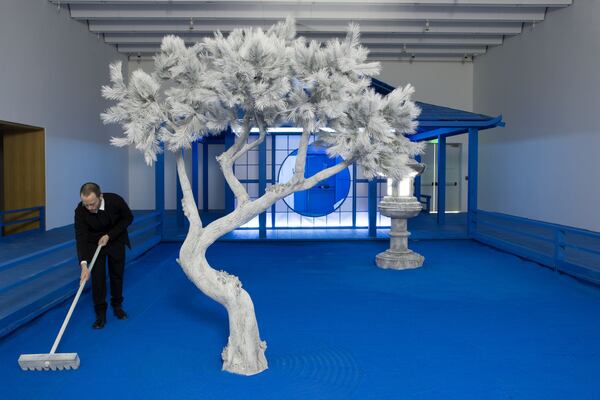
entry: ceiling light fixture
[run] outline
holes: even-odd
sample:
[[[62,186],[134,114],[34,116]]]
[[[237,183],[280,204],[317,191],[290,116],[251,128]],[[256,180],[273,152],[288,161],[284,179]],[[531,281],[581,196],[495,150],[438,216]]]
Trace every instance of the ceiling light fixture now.
[[[429,20],[426,20],[425,26],[424,28],[424,32],[430,32],[430,24]]]

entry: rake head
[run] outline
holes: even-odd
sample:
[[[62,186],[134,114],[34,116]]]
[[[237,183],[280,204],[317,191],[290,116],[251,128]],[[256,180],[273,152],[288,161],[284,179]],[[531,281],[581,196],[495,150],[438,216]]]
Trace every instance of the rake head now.
[[[18,362],[21,368],[26,371],[39,370],[37,371],[59,370],[78,369],[80,364],[80,360],[77,353],[59,353],[57,354],[24,354],[19,357]]]

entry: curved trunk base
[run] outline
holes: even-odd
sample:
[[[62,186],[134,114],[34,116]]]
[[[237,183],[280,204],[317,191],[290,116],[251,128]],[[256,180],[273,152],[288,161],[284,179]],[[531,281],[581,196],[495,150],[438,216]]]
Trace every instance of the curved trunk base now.
[[[195,252],[183,246],[178,261],[187,276],[201,291],[212,299],[224,306],[228,314],[230,332],[227,346],[223,350],[221,355],[223,362],[222,370],[237,374],[249,376],[257,374],[267,369],[268,365],[265,353],[267,346],[266,342],[261,340],[252,300],[247,292],[242,288],[242,284],[238,277],[221,270],[217,271],[210,266],[205,256],[205,249]]]
[[[244,375],[253,375],[261,372],[268,368],[267,360],[265,356],[265,351],[267,347],[266,342],[261,340],[260,336],[253,303],[249,295],[243,288],[237,277],[234,277],[223,272],[223,274],[228,276],[229,280],[233,285],[234,289],[230,291],[232,295],[226,306],[228,312],[230,333],[227,346],[223,350],[222,354],[223,366],[223,370],[234,373]]]
[[[232,344],[231,337],[228,344],[223,350],[221,355],[223,362],[222,370],[225,371],[237,374],[249,376],[257,374],[267,369],[268,365],[265,355],[265,351],[267,346],[265,341],[261,341],[254,346],[253,347],[252,351],[249,351],[242,346]]]

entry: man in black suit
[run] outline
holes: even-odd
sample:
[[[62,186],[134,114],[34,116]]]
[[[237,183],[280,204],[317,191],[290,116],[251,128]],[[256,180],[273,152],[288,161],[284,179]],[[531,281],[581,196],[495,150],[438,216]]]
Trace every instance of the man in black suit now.
[[[75,210],[75,228],[78,257],[81,268],[81,283],[89,278],[90,273],[87,266],[91,260],[98,245],[103,245],[91,273],[92,277],[92,290],[96,320],[92,327],[96,329],[103,328],[106,322],[106,260],[108,257],[108,267],[110,280],[111,302],[115,315],[119,319],[126,319],[127,315],[122,307],[123,297],[122,293],[125,258],[125,245],[131,248],[127,228],[133,222],[133,216],[129,207],[122,197],[113,193],[102,193],[99,186],[91,181],[83,185],[80,190],[81,201]]]

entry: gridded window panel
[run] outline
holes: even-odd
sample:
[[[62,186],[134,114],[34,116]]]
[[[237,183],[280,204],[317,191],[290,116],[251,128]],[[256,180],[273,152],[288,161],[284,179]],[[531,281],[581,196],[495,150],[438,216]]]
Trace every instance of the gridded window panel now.
[[[314,217],[313,219],[313,223],[315,227],[326,227],[327,225],[327,217],[325,216],[321,217]]]
[[[246,153],[244,154],[236,160],[236,165],[241,164],[239,165],[244,165],[248,164],[248,153]]]
[[[288,217],[287,213],[276,212],[275,217],[275,225],[278,226],[287,226],[288,224]]]
[[[275,153],[276,157],[276,165],[279,167],[283,162],[288,155],[290,153],[286,150],[281,150],[277,149]]]
[[[297,227],[301,226],[302,220],[301,222],[301,217],[299,214],[293,213],[289,213],[287,222],[289,227]]]
[[[341,212],[340,215],[340,225],[343,226],[347,227],[351,227],[353,222],[352,216],[352,212]]]
[[[299,146],[300,141],[300,137],[299,135],[295,135],[293,136],[288,136],[288,148],[292,151],[298,148]]]
[[[356,187],[356,193],[357,197],[368,197],[368,182],[357,182]]]
[[[357,166],[357,179],[366,179],[363,173],[363,172],[362,168],[358,165]]]
[[[368,227],[368,212],[357,212],[356,215],[356,226],[359,227]]]
[[[366,197],[357,197],[356,202],[356,210],[359,211],[364,212],[368,212],[368,198]]]
[[[276,149],[287,149],[288,147],[288,135],[280,135],[275,135]]]
[[[326,226],[335,227],[337,227],[341,225],[341,213],[337,212],[330,214],[326,216]]]
[[[301,216],[301,223],[303,227],[313,227],[314,225],[314,218],[312,217]]]
[[[368,182],[357,182],[356,185],[356,226],[361,227],[368,226]]]
[[[247,153],[248,157],[248,164],[253,165],[258,165],[259,163],[259,151],[257,150],[252,150]]]
[[[259,179],[259,172],[258,165],[249,165],[248,168],[248,179]]]
[[[271,228],[272,226],[272,213],[268,212],[266,214],[266,226],[267,228]]]
[[[256,216],[245,224],[240,227],[242,228],[259,228],[259,220],[258,216]]]
[[[348,196],[344,201],[340,207],[339,210],[342,212],[352,212],[352,194],[350,189],[350,192]]]
[[[276,212],[287,212],[289,208],[286,203],[282,200],[280,200],[275,203]]]
[[[239,166],[236,165],[235,170],[235,174],[238,179],[243,180],[248,179],[248,167],[247,165]]]
[[[257,199],[259,196],[259,184],[257,183],[248,183],[244,185],[247,187],[247,191],[251,199]]]
[[[244,153],[235,163],[234,166],[234,172],[236,177],[240,180],[244,180],[249,179],[249,175],[250,171],[257,169],[257,165],[249,165],[248,158],[248,153]],[[248,139],[248,143],[252,142],[252,141],[256,140],[256,136],[252,136]]]
[[[381,199],[387,195],[387,181],[383,182],[378,182],[377,185],[377,194],[378,202],[382,200]]]

